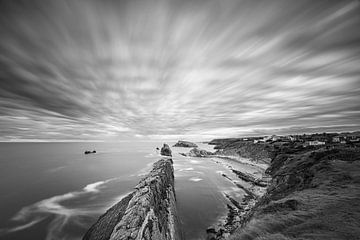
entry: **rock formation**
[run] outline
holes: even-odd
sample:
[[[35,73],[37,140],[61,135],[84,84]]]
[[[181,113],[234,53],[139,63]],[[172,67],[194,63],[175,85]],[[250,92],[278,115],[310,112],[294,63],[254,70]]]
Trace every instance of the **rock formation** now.
[[[161,152],[160,150],[161,155],[166,156],[170,156],[170,157],[172,156],[172,152],[170,148],[167,144],[164,143],[163,147],[161,148]]]
[[[269,149],[267,149],[267,146],[263,144],[255,144],[252,142],[248,142],[233,138],[227,139],[215,139],[208,143],[211,145],[217,145],[213,148],[217,150],[214,155],[235,156],[241,157],[248,158],[255,161],[259,161],[269,163],[272,156],[272,151]]]
[[[89,154],[96,153],[96,150],[90,151],[88,150],[83,153],[85,154]]]
[[[253,209],[244,216],[242,226],[235,231],[229,239],[233,240],[242,239],[254,240],[261,239],[290,239],[294,240],[317,239],[335,239],[340,240],[357,239],[360,235],[360,186],[360,150],[356,148],[340,147],[329,150],[325,148],[314,150],[304,150],[288,154],[281,151],[275,154],[267,171],[272,177],[271,185],[267,188],[267,193],[259,200]]]
[[[163,159],[153,164],[153,168],[149,174],[139,182],[134,191],[125,197],[118,203],[112,207],[103,215],[99,219],[88,231],[83,238],[83,240],[126,240],[130,239],[147,240],[182,240],[182,235],[179,226],[179,222],[177,215],[175,202],[174,179],[173,167],[171,159]]]
[[[190,148],[190,147],[194,148],[198,147],[196,144],[188,141],[183,141],[179,140],[175,145],[172,146],[175,147],[185,147]]]
[[[180,153],[181,155],[191,157],[205,157],[212,156],[213,154],[213,153],[208,151],[196,148],[194,148],[190,150],[189,153]]]

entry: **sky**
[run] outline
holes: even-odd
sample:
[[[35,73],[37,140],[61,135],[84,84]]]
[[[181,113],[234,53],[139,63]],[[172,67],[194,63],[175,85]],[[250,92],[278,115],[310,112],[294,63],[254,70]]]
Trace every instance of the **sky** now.
[[[208,139],[225,137],[314,132],[331,132],[360,130],[360,1],[250,0],[153,0],[110,1],[106,0],[50,1],[14,1],[0,1],[0,141],[61,141],[70,140],[103,141],[158,139]]]

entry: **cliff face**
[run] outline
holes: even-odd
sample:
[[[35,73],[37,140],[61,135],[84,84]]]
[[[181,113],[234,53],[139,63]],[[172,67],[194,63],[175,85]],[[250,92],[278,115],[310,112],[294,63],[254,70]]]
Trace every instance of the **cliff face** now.
[[[111,208],[103,215],[97,221],[88,231],[84,236],[82,240],[121,240],[125,239],[154,240],[179,240],[183,238],[179,226],[179,222],[177,216],[175,201],[174,180],[173,168],[171,159],[163,159],[153,164],[153,168],[149,174],[139,182],[134,191],[124,198],[118,203]]]
[[[183,141],[179,140],[175,145],[172,146],[175,147],[181,147],[190,148],[194,148],[198,147],[196,144],[188,141]]]
[[[244,239],[248,240],[273,239],[281,240],[330,239],[346,240],[351,239],[358,239],[360,233],[360,149],[342,147],[329,150],[325,148],[287,154],[280,151],[273,158],[267,171],[272,177],[272,181],[265,194],[248,215],[242,226],[233,233],[230,239],[239,240]]]
[[[231,138],[227,139],[215,139],[208,143],[217,146],[213,147],[217,150],[214,155],[237,156],[247,158],[257,161],[269,162],[272,155],[271,151],[267,147],[266,145],[262,144],[255,144],[251,142],[246,142],[238,139]]]

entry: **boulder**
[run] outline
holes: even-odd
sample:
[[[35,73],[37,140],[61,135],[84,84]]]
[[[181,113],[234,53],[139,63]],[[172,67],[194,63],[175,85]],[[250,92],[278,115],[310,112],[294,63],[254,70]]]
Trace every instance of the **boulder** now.
[[[96,153],[96,150],[91,151],[87,150],[83,153],[85,154],[89,154]]]
[[[213,153],[208,151],[197,148],[194,148],[190,150],[189,153],[185,154],[185,156],[194,157],[205,157],[213,155]]]
[[[170,156],[170,157],[172,156],[172,152],[169,146],[169,144],[168,146],[165,142],[163,146],[160,151],[161,155],[166,156]]]
[[[193,147],[198,147],[196,144],[188,141],[183,141],[179,140],[175,145],[172,146],[175,147],[184,147],[191,148],[189,147],[195,148]]]

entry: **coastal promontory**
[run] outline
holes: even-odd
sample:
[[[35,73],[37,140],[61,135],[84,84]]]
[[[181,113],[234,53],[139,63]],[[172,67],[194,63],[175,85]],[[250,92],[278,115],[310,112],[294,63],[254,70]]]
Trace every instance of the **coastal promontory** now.
[[[91,228],[87,231],[82,240],[123,240],[127,239],[152,240],[181,240],[182,236],[177,215],[174,185],[174,176],[173,163],[171,159],[162,159],[154,163],[153,168],[150,173],[139,182],[134,191],[129,194],[103,214]]]
[[[216,154],[227,156],[248,158],[254,162],[270,164],[265,173],[272,177],[265,194],[258,198],[256,204],[247,211],[242,214],[237,229],[233,230],[227,240],[259,240],[263,239],[274,240],[288,240],[333,239],[340,240],[359,239],[360,233],[360,180],[360,151],[357,145],[351,142],[347,143],[332,142],[315,146],[301,142],[302,139],[295,141],[271,141],[260,143],[255,143],[242,139],[218,139],[211,142],[218,150]],[[250,180],[247,176],[240,174],[239,178]],[[224,239],[219,233],[214,239]],[[304,137],[315,139],[318,135]]]

